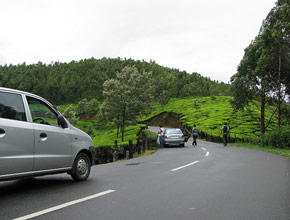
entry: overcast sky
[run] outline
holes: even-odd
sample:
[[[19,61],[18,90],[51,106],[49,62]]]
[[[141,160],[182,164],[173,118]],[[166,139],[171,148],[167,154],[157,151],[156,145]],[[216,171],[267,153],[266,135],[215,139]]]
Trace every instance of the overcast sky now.
[[[0,65],[11,64],[20,64],[24,62],[31,64],[40,61],[44,63],[77,61],[88,58],[117,57],[148,61],[153,60],[160,65],[187,71],[188,73],[197,72],[214,80],[229,82],[232,75],[236,73],[237,67],[244,54],[244,50],[257,35],[263,20],[275,5],[276,0],[0,0],[0,19],[1,23],[0,40]]]

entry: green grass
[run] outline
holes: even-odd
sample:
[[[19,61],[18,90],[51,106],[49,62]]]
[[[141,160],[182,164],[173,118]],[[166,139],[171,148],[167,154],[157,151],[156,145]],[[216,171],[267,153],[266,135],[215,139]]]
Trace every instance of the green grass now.
[[[248,143],[233,143],[228,145],[231,145],[229,146],[244,147],[252,149],[255,149],[263,151],[275,153],[283,156],[288,157],[290,158],[290,149],[284,149],[268,147],[268,146],[263,147],[261,146]]]

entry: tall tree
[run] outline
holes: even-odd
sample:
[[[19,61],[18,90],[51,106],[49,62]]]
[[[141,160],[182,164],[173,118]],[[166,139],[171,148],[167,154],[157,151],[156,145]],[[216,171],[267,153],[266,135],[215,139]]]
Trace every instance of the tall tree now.
[[[122,142],[124,139],[124,133],[126,124],[136,123],[139,116],[143,113],[149,108],[150,108],[153,100],[153,89],[151,81],[151,73],[145,72],[139,72],[136,67],[131,67],[127,66],[121,70],[123,71],[117,73],[116,79],[112,79],[108,80],[104,83],[104,89],[103,93],[105,98],[105,100],[101,108],[101,113],[107,121],[114,121],[118,128],[118,131],[121,126],[122,138]]]
[[[285,94],[283,91],[288,88],[287,81],[289,78],[289,73],[290,67],[289,63],[290,59],[290,55],[289,51],[290,47],[290,33],[289,35],[290,27],[290,9],[289,0],[278,0],[275,7],[272,9],[264,21],[260,31],[260,35],[264,37],[265,43],[263,47],[264,53],[265,66],[272,66],[271,73],[273,77],[273,81],[276,82],[273,86],[277,90],[278,116],[278,127],[281,123],[280,115],[281,103],[281,95]]]
[[[231,77],[232,87],[232,91],[234,96],[233,105],[236,109],[242,109],[249,104],[249,102],[259,97],[261,105],[260,109],[261,113],[260,120],[260,128],[261,134],[264,134],[267,127],[265,124],[265,108],[268,97],[275,98],[278,102],[278,112],[280,107],[280,89],[282,84],[286,92],[290,90],[289,84],[287,82],[289,75],[289,1],[284,1],[288,3],[284,4],[282,1],[278,1],[275,7],[272,9],[263,23],[259,34],[245,50],[244,56],[239,65],[237,74]],[[274,95],[278,93],[278,97]],[[272,113],[275,114],[277,110]]]
[[[265,112],[266,98],[270,91],[271,77],[267,73],[265,66],[262,66],[262,46],[263,42],[259,35],[248,47],[245,51],[244,56],[238,67],[238,73],[231,77],[232,86],[232,90],[234,98],[232,104],[235,109],[239,110],[243,110],[250,102],[259,97],[261,105],[260,107],[260,130],[261,134],[265,134]]]

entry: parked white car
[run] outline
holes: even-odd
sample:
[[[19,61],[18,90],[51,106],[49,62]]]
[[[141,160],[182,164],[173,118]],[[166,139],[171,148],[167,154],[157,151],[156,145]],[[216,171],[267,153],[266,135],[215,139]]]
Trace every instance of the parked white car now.
[[[66,172],[71,175],[74,180],[79,181],[86,180],[90,174],[91,166],[95,164],[95,149],[91,137],[87,134],[71,125],[54,106],[44,99],[36,95],[21,91],[0,87],[0,181],[21,178]]]
[[[176,128],[168,128],[165,130],[164,137],[164,146],[180,146],[184,147],[185,141],[185,137],[181,130],[182,129]]]

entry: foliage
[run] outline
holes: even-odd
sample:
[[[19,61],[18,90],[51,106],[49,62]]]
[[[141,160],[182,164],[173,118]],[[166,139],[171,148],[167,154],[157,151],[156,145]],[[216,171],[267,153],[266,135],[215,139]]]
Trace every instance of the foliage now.
[[[284,95],[290,95],[289,72],[290,68],[289,37],[289,2],[283,4],[284,1],[279,1],[273,9],[272,9],[263,23],[259,34],[245,50],[244,56],[240,63],[237,73],[231,78],[232,86],[232,90],[234,98],[232,104],[234,108],[240,110],[247,106],[250,102],[259,98],[261,105],[259,106],[261,114],[260,123],[260,128],[261,134],[265,133],[267,126],[270,122],[265,122],[265,107],[269,101],[277,101],[278,105],[277,109],[273,111],[273,116],[278,110],[278,123],[280,126],[280,98],[281,88],[284,89]]]
[[[104,146],[114,146],[114,143],[116,139],[120,145],[122,145],[127,144],[129,140],[132,140],[134,145],[135,144],[138,137],[137,135],[139,132],[141,127],[143,127],[146,125],[142,124],[130,125],[126,127],[124,141],[121,140],[121,138],[116,138],[117,129],[116,128],[113,122],[103,122],[99,120],[82,120],[77,118],[77,123],[73,124],[73,125],[82,130],[88,133],[90,133],[91,138],[92,136],[93,142],[95,147]],[[62,105],[58,107],[65,116],[65,112],[68,107],[70,107],[75,114],[75,111],[76,105]],[[66,115],[65,117],[70,121],[68,122],[72,123],[72,122]]]
[[[72,125],[77,126],[77,123],[79,119],[76,115],[76,113],[73,109],[73,108],[72,104],[68,106],[63,112],[64,117],[68,119]]]
[[[114,161],[112,156],[115,151],[118,155],[118,159],[122,159],[126,158],[126,151],[129,150],[129,143],[119,143],[118,141],[116,149],[114,145],[106,146],[100,146],[96,148],[96,156],[98,161],[96,162],[101,163],[105,163]],[[158,136],[154,133],[148,130],[144,130],[141,133],[139,137],[140,138],[140,142],[142,145],[141,141],[145,141],[146,137],[147,139],[147,151],[145,152],[140,152],[144,155],[148,155],[155,151],[155,150],[159,148],[159,143],[158,145],[156,141]],[[136,157],[140,156],[138,153],[137,143],[136,142],[134,143],[133,141],[133,149],[132,149],[135,153],[134,152],[134,157]]]
[[[216,96],[216,98],[206,97],[197,98],[195,97],[183,99],[177,98],[171,99],[163,109],[159,103],[155,103],[154,109],[152,113],[139,119],[141,121],[145,121],[164,112],[174,112],[179,115],[184,126],[190,127],[194,124],[196,124],[200,132],[217,137],[221,137],[221,128],[226,121],[231,129],[231,138],[242,139],[252,137],[260,137],[259,126],[259,111],[254,103],[249,103],[250,111],[237,111],[236,113],[230,103],[233,97],[225,96]],[[265,108],[265,118],[268,119],[271,117],[271,105]],[[199,108],[193,108],[193,103],[199,106]],[[273,126],[271,123],[269,126],[269,132]]]
[[[275,148],[286,148],[290,149],[290,126],[282,126],[284,127],[277,128],[268,133],[265,137],[264,143],[265,143],[269,146],[271,146]]]
[[[170,99],[168,91],[164,90],[162,90],[159,95],[158,95],[156,100],[160,103],[163,108],[167,103],[168,103]]]
[[[78,102],[78,104],[75,109],[76,111],[76,116],[77,116],[82,119],[91,118],[96,115],[97,115],[99,107],[98,106],[99,104],[97,99],[92,99],[89,101],[85,98]]]
[[[175,69],[164,67],[157,64],[153,61],[147,62],[138,60],[115,58],[108,58],[96,59],[92,58],[78,61],[72,61],[69,63],[62,63],[56,62],[48,65],[40,62],[34,64],[28,65],[24,63],[16,65],[9,65],[0,66],[0,86],[22,90],[42,96],[51,102],[58,105],[70,103],[75,104],[83,99],[90,100],[94,98],[101,102],[104,100],[103,93],[103,83],[107,80],[116,78],[117,72],[121,72],[125,66],[136,67],[139,72],[152,72],[151,80],[154,86],[153,94],[156,101],[166,101],[166,98],[196,96],[221,95],[230,95],[230,85],[213,81],[208,78],[204,77],[197,73],[189,73]]]
[[[148,130],[144,130],[143,133],[143,135],[147,137],[148,139],[148,144],[151,148],[155,148],[155,149],[159,147],[160,146],[157,142],[158,135],[155,133]]]
[[[135,67],[125,67],[121,72],[117,73],[117,78],[108,80],[104,84],[104,91],[103,91],[105,99],[100,111],[102,118],[109,122],[110,121],[114,122],[117,126],[117,128],[121,127],[122,137],[122,142],[124,139],[124,130],[126,125],[130,124],[134,124],[137,122],[137,118],[148,109],[150,108],[153,99],[152,92],[152,87],[150,77],[151,77],[151,73],[144,72],[140,73]]]

